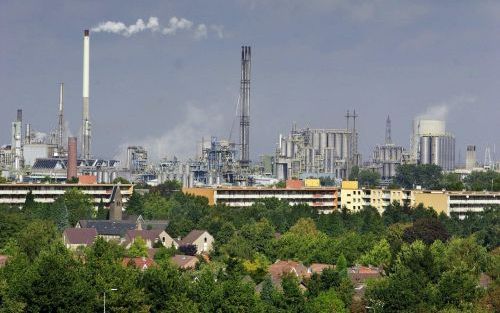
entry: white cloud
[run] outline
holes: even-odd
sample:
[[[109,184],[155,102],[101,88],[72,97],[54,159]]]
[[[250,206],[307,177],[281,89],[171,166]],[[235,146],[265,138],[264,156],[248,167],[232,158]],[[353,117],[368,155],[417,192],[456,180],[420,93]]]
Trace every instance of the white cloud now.
[[[169,21],[169,25],[162,30],[162,33],[166,35],[175,35],[178,30],[190,30],[194,23],[184,18],[180,18],[180,19],[174,16]]]

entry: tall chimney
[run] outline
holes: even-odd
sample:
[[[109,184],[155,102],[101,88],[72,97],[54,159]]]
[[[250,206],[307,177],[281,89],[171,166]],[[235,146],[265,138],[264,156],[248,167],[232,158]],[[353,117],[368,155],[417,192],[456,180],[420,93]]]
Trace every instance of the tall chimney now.
[[[58,123],[58,127],[57,142],[59,153],[61,154],[63,150],[63,122],[63,106],[64,88],[64,84],[60,82],[59,106]]]
[[[67,170],[67,179],[77,178],[78,177],[77,172],[77,138],[75,137],[68,137],[68,149]]]
[[[250,83],[251,61],[251,46],[242,46],[241,59],[241,73],[240,96],[241,105],[240,118],[240,136],[241,154],[240,163],[243,168],[248,168],[250,160],[249,155],[249,137],[250,115]]]
[[[88,159],[91,157],[91,151],[90,147],[91,141],[91,127],[89,111],[89,64],[90,60],[89,43],[89,30],[84,30],[83,53],[83,110],[82,133],[82,154],[83,158]]]
[[[31,144],[31,124],[29,123],[26,124],[25,135],[25,144]]]

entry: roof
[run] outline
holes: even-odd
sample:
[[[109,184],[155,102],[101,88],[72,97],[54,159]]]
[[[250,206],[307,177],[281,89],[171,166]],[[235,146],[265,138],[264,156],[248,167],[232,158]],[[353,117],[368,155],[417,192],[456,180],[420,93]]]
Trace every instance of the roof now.
[[[0,255],[0,267],[4,267],[5,266],[7,261],[9,257],[6,255]]]
[[[124,266],[133,266],[139,269],[144,270],[145,270],[155,265],[155,264],[154,260],[146,257],[141,257],[131,258],[125,257],[122,262],[123,267]]]
[[[164,231],[160,229],[150,230],[140,230],[134,229],[132,230],[127,230],[126,234],[127,238],[127,239],[131,241],[137,237],[141,237],[145,240],[149,240],[152,242],[156,241],[159,237],[160,233]]]
[[[191,232],[179,241],[179,245],[187,245],[191,244],[204,234],[205,232],[209,233],[205,230],[192,230]]]
[[[351,280],[353,284],[363,284],[367,279],[374,278],[380,278],[382,274],[382,270],[380,268],[374,267],[359,266],[355,266],[348,269],[348,275]]]
[[[95,228],[99,235],[118,236],[122,237],[126,235],[126,231],[136,229],[136,223],[131,221],[111,220],[80,220],[79,223],[82,228]]]
[[[92,244],[97,236],[97,232],[95,228],[69,228],[65,229],[63,234],[67,243],[72,244],[88,245]]]
[[[308,276],[308,271],[306,267],[302,263],[289,260],[284,261],[278,261],[273,264],[269,266],[268,271],[273,279],[281,278],[282,275],[288,273],[294,273],[298,277],[302,278]]]
[[[325,269],[330,268],[334,269],[335,267],[335,265],[330,264],[316,263],[312,263],[309,268],[310,272],[312,273],[316,273],[321,274]]]
[[[486,289],[487,288],[490,286],[493,281],[493,279],[488,275],[484,273],[481,273],[480,276],[479,282],[479,286]]]
[[[173,255],[175,256],[171,257],[171,261],[176,265],[181,268],[194,268],[197,263],[199,262],[198,258],[194,256],[184,255]]]

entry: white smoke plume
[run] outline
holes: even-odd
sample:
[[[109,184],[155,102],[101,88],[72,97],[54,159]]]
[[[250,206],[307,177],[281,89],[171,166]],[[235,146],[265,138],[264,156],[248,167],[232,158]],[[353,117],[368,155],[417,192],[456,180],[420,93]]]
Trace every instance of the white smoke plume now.
[[[459,109],[461,106],[471,104],[475,102],[476,98],[469,96],[458,96],[450,100],[441,102],[431,106],[427,107],[425,111],[418,116],[419,119],[431,119],[442,120],[446,121],[450,112]]]
[[[195,23],[185,18],[180,18],[173,16],[169,21],[167,25],[161,26],[158,17],[150,17],[146,23],[143,19],[138,19],[135,24],[127,25],[125,23],[117,21],[108,21],[99,23],[97,26],[92,28],[91,31],[96,33],[103,32],[121,35],[127,37],[129,37],[135,34],[146,31],[157,32],[167,36],[171,36],[176,35],[179,31],[189,32],[193,35],[195,39],[204,39],[208,37],[209,29],[205,24],[201,23],[195,25]],[[210,30],[214,32],[217,38],[221,39],[224,38],[223,27],[220,25],[211,25]]]
[[[128,146],[143,146],[148,152],[149,159],[156,161],[165,158],[171,158],[175,156],[184,159],[196,156],[196,146],[203,136],[207,139],[207,134],[211,134],[215,132],[216,125],[220,125],[223,121],[222,115],[213,115],[212,111],[207,110],[188,104],[184,116],[184,120],[180,122],[172,129],[157,137],[147,137],[142,139],[134,140],[122,143],[119,147],[119,152],[114,158],[122,161],[125,165],[126,155],[126,150]]]
[[[199,24],[195,31],[195,38],[198,39],[202,39],[207,38],[208,34],[208,30],[205,24]]]

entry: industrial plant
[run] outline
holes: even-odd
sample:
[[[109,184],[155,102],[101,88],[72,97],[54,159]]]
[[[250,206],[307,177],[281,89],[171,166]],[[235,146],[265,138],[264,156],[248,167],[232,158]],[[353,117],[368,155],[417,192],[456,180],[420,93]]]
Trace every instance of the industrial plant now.
[[[338,125],[318,125],[300,128],[294,123],[288,134],[279,134],[275,150],[261,156],[259,163],[251,161],[251,81],[252,47],[247,45],[241,46],[239,93],[237,104],[239,134],[237,143],[230,138],[202,137],[191,157],[184,159],[173,157],[152,161],[146,148],[140,145],[126,146],[125,160],[119,160],[96,157],[92,151],[92,139],[94,135],[92,131],[90,99],[90,32],[85,29],[83,39],[82,98],[82,119],[78,137],[73,137],[65,126],[64,95],[64,83],[59,84],[57,122],[48,133],[33,129],[30,123],[23,120],[23,110],[18,109],[11,127],[11,142],[0,147],[0,167],[2,176],[16,182],[63,182],[78,179],[100,183],[112,183],[118,176],[130,181],[156,185],[171,180],[178,180],[184,187],[227,186],[248,186],[271,185],[283,180],[314,178],[329,178],[339,187],[342,181],[348,180],[353,170],[363,168],[380,174],[381,185],[389,185],[396,174],[397,167],[403,164],[436,164],[446,171],[457,171],[461,173],[481,169],[498,169],[494,154],[492,158],[490,147],[486,147],[484,164],[477,161],[475,145],[467,145],[465,165],[461,168],[456,159],[455,136],[448,131],[444,120],[416,117],[412,123],[412,131],[409,150],[393,141],[390,116],[386,118],[384,143],[374,145],[371,156],[363,161],[358,145],[360,135],[356,123],[360,123],[357,110],[347,111],[345,127]]]

